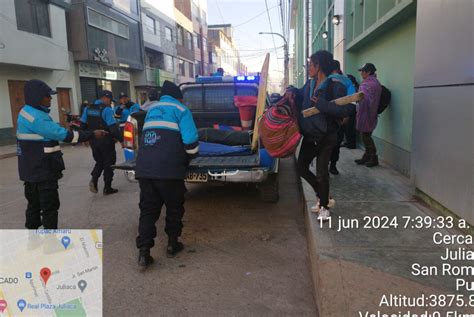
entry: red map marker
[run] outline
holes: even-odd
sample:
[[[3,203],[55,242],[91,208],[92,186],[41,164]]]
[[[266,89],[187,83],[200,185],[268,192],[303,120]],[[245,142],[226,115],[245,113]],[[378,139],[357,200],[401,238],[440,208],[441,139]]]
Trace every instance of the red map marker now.
[[[47,282],[51,275],[51,270],[49,268],[45,267],[40,270],[40,275],[42,279],[42,281],[43,279],[45,286]]]

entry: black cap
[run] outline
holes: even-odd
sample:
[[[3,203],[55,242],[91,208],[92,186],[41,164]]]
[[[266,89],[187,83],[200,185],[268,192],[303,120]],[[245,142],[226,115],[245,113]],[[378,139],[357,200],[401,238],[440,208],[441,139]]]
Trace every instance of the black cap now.
[[[112,101],[113,99],[113,95],[111,91],[107,90],[103,90],[101,96],[101,97],[105,97],[103,96],[110,98]]]
[[[170,96],[176,99],[182,99],[183,97],[183,95],[179,87],[171,81],[165,80],[162,87],[161,92],[161,94],[162,96],[166,95]]]
[[[130,97],[126,94],[128,93],[122,92],[119,94],[119,99],[123,97]]]
[[[154,101],[159,99],[159,93],[157,89],[153,88],[151,89],[150,89],[148,93],[148,97],[150,101]]]
[[[365,63],[362,67],[358,69],[358,71],[362,71],[371,73],[372,74],[376,72],[376,68],[374,64],[370,63]]]
[[[24,89],[25,103],[34,106],[39,106],[42,98],[56,94],[57,92],[51,88],[43,81],[34,79],[27,82],[25,85]]]

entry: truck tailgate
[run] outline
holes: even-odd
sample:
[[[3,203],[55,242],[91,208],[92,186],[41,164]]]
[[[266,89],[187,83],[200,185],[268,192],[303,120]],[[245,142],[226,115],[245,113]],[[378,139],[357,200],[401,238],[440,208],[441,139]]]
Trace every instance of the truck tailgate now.
[[[192,160],[189,167],[196,168],[237,168],[252,167],[256,167],[260,165],[259,154],[251,154],[253,155],[239,156],[226,156],[204,157],[198,157]],[[112,168],[120,170],[134,170],[136,162],[135,160],[127,161],[113,165]]]

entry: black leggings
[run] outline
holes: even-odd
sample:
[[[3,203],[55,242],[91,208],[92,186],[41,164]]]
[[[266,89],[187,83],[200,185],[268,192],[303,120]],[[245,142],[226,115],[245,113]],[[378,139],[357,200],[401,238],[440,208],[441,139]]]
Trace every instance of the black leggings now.
[[[320,205],[326,208],[329,201],[329,178],[328,167],[332,151],[337,142],[337,133],[331,133],[323,138],[320,142],[316,143],[305,138],[303,139],[297,162],[297,168],[300,176],[310,184],[320,200]],[[310,171],[310,164],[316,156],[316,175]]]

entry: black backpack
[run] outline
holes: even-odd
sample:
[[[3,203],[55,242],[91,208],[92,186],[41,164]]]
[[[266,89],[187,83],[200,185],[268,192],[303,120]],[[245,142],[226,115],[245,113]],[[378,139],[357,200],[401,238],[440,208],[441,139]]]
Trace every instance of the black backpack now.
[[[381,94],[380,101],[378,107],[378,114],[380,114],[390,105],[391,93],[389,89],[388,89],[383,85],[381,85]]]

